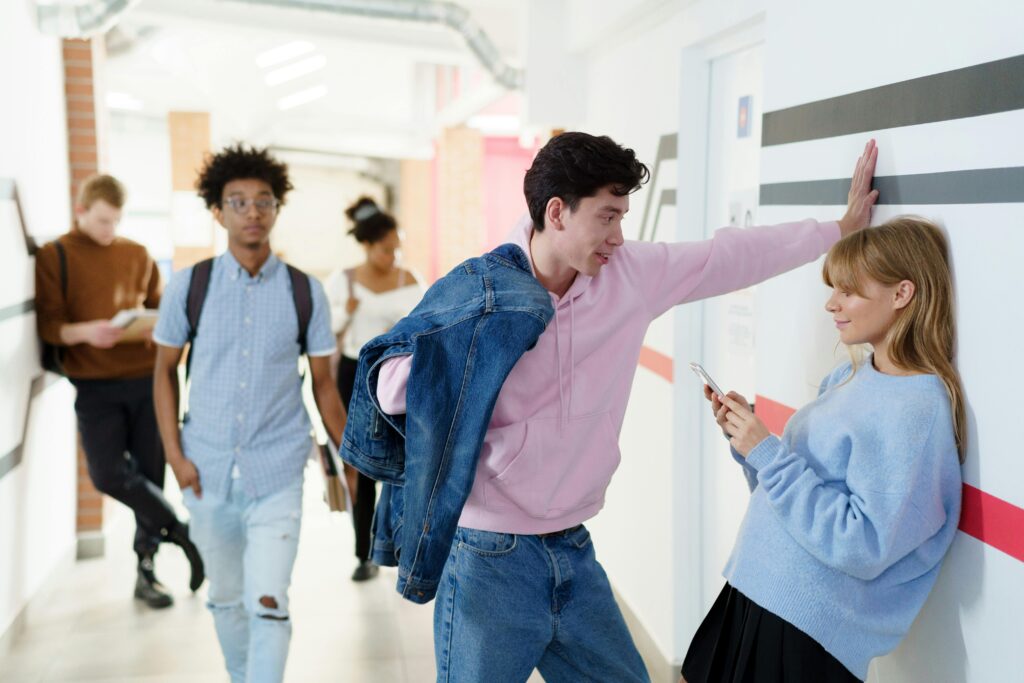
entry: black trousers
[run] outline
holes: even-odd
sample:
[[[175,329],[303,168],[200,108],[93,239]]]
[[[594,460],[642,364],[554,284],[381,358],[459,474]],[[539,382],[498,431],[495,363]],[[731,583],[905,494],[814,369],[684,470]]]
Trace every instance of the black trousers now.
[[[152,377],[134,379],[114,380],[71,380],[78,391],[75,404],[78,426],[91,480],[97,489],[131,508],[136,517],[135,551],[140,557],[154,553],[163,538],[160,530],[174,525],[177,521],[176,514],[162,494],[165,475],[165,457],[157,426],[152,395]]]
[[[355,530],[355,554],[362,562],[369,559],[371,547],[372,522],[376,501],[376,481],[359,472],[358,477],[358,488],[352,516]],[[347,411],[353,390],[358,361],[342,355],[339,362],[337,377],[337,386],[342,401]]]

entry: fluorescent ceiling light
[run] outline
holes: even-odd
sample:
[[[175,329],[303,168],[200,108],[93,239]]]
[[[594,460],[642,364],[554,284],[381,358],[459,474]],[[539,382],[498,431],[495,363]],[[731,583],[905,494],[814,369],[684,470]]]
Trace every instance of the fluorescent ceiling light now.
[[[106,104],[108,108],[112,109],[134,111],[139,111],[143,109],[143,105],[142,101],[126,93],[116,92],[108,92],[106,96]]]
[[[275,86],[311,73],[319,70],[325,67],[327,62],[326,56],[322,55],[317,55],[295,62],[267,73],[265,81],[268,86]]]
[[[282,63],[306,54],[313,51],[316,47],[308,41],[292,41],[266,51],[256,56],[256,65],[260,68],[268,68]]]
[[[323,97],[327,94],[327,87],[322,84],[315,87],[293,93],[278,100],[277,105],[278,109],[282,110],[287,110],[314,101]]]

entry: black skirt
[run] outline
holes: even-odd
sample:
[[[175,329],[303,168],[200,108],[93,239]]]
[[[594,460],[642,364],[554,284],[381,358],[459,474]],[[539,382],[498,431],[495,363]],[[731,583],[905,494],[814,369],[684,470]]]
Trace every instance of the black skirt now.
[[[817,642],[794,626],[756,604],[727,583],[720,594],[692,640],[682,668],[682,674],[687,683],[855,683],[861,680],[855,676]]]

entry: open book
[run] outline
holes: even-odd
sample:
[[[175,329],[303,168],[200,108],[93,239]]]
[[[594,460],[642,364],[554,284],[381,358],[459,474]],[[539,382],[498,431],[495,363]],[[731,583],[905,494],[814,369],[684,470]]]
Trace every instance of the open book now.
[[[124,328],[124,334],[121,339],[121,343],[141,340],[146,332],[151,330],[155,327],[160,312],[156,309],[126,309],[118,312],[110,321],[113,326]]]

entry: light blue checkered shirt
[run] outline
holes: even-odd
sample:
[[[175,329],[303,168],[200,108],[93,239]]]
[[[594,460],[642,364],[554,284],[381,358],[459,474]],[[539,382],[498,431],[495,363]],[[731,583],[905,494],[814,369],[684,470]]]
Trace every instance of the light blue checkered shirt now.
[[[215,259],[208,290],[197,328],[191,365],[188,415],[182,427],[182,445],[185,455],[196,465],[204,492],[226,497],[230,489],[233,469],[237,466],[243,490],[250,496],[261,497],[278,491],[300,479],[311,448],[310,421],[303,404],[299,371],[298,321],[287,267],[272,254],[256,276],[251,276],[228,251]],[[162,298],[154,340],[160,344],[181,349],[188,341],[186,300],[192,269],[188,268],[173,275]],[[306,337],[309,356],[331,356],[336,346],[330,325],[330,309],[321,283],[310,277],[313,309]]]

